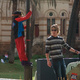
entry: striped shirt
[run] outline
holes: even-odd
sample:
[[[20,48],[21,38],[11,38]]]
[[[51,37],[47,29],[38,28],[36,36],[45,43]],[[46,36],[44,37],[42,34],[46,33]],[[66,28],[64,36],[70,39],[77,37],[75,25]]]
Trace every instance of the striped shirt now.
[[[47,38],[45,47],[47,55],[48,54],[50,54],[50,57],[54,59],[60,58],[64,58],[63,57],[62,49],[63,47],[69,50],[71,47],[66,43],[65,43],[63,38],[59,36],[55,37],[51,36]]]

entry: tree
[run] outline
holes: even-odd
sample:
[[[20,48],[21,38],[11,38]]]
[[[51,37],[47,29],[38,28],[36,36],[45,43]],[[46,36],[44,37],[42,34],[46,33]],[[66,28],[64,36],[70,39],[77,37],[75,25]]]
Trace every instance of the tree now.
[[[11,40],[9,53],[9,63],[14,63],[14,59],[15,49],[15,43],[14,39],[13,30],[11,26]],[[26,0],[10,0],[9,5],[9,9],[11,7],[11,3],[12,1],[13,5],[12,9],[13,7],[12,11],[13,9],[12,13],[13,12],[17,10],[17,4],[18,4],[20,3],[17,3],[21,1],[21,5],[23,1],[24,2]],[[6,17],[7,15],[7,7],[6,8]],[[7,5],[8,7],[8,2],[9,0],[7,0]],[[2,4],[4,2],[3,0]],[[7,17],[6,19],[8,20]],[[12,20],[13,22],[13,17]]]
[[[14,63],[14,57],[15,45],[13,33],[13,30],[11,28],[11,40],[9,53],[9,61],[10,63]],[[7,16],[8,17],[7,15],[9,15],[7,13],[8,7],[9,5],[9,10],[11,6],[11,2],[13,1],[13,12],[17,10],[17,0],[10,0],[6,0],[6,20],[8,20]],[[1,0],[1,4],[2,2],[1,7],[1,11],[3,11],[3,4],[5,0]],[[1,16],[2,18],[2,14],[1,12]],[[9,3],[10,4],[8,4],[8,3]]]
[[[76,29],[78,16],[80,8],[80,0],[74,0],[74,2],[71,15],[69,23],[69,25],[67,37],[67,42],[71,47],[75,48],[75,44],[76,36]],[[69,53],[69,51],[66,51],[66,52],[66,56],[73,56],[71,55],[73,54],[69,55],[67,53]]]
[[[75,45],[76,33],[77,20],[79,12],[80,6],[80,0],[74,0],[73,8],[72,11],[70,20],[69,25],[67,37],[67,42],[70,46],[74,47]]]
[[[14,39],[13,30],[11,26],[11,41],[10,45],[9,58],[9,63],[14,63],[14,59],[15,47],[15,43]],[[17,0],[12,0],[13,2],[13,12],[17,10]],[[12,20],[13,22],[13,17]]]

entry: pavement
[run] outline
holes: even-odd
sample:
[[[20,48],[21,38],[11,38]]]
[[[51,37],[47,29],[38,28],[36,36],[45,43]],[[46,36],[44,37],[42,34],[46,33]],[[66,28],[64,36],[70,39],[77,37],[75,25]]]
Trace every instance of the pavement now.
[[[0,78],[0,80],[22,80],[20,79],[12,79],[4,78]]]

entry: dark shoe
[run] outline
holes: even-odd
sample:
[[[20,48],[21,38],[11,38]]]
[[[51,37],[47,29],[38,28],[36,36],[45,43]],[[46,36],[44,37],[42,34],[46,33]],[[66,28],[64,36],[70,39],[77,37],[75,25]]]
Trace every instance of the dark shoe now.
[[[21,64],[24,66],[31,66],[33,64],[31,62],[25,61],[21,61]]]

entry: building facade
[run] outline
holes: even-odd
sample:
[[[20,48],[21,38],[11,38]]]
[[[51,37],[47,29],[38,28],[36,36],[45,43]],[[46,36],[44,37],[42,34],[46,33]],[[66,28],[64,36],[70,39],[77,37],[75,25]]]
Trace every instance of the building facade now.
[[[36,21],[35,24],[38,25],[34,27],[36,28],[34,29],[39,28],[39,33],[37,32],[40,38],[41,35],[43,39],[44,42],[46,39],[50,34],[50,26],[55,23],[57,23],[59,25],[60,29],[60,36],[62,36],[65,40],[66,42],[67,35],[69,24],[69,22],[71,14],[74,1],[75,0],[56,0],[56,4],[57,2],[56,7],[56,9],[54,6],[50,5],[48,6],[47,0],[43,1],[41,3],[41,9],[39,13],[39,17]],[[77,24],[76,28],[77,26],[76,33],[76,39],[75,48],[80,50],[80,44],[79,46],[80,42],[80,23],[79,25],[80,18],[79,20],[80,16],[78,16]]]
[[[67,34],[68,30],[70,17],[71,13],[74,0],[56,0],[56,8],[53,6],[49,4],[48,4],[47,0],[41,0],[40,3],[40,9],[38,13],[38,16],[35,22],[34,36],[34,40],[33,44],[35,44],[42,39],[44,42],[46,39],[50,34],[50,26],[55,23],[57,23],[59,25],[60,29],[60,36],[64,37],[65,41],[66,41]],[[10,9],[9,7],[7,4],[8,4],[6,0],[5,0],[3,4],[5,6],[1,7],[3,6],[0,6],[0,52],[3,53],[5,53],[3,52],[7,50],[5,49],[9,49],[9,47],[11,39],[11,31],[12,17],[11,19],[12,13],[12,4],[13,6],[12,2],[11,5]],[[78,49],[80,46],[80,45],[78,45],[80,42],[80,23],[79,25],[80,19],[78,19],[78,23],[76,33],[76,42]],[[26,12],[26,8],[25,10],[26,4],[24,2],[23,3],[19,3],[18,7],[17,5],[17,10],[19,10],[24,14],[22,15],[27,15],[25,14]],[[0,5],[2,4],[1,1],[1,0],[0,1]],[[8,8],[9,8],[8,10],[7,8]],[[6,8],[7,10],[6,12]]]

